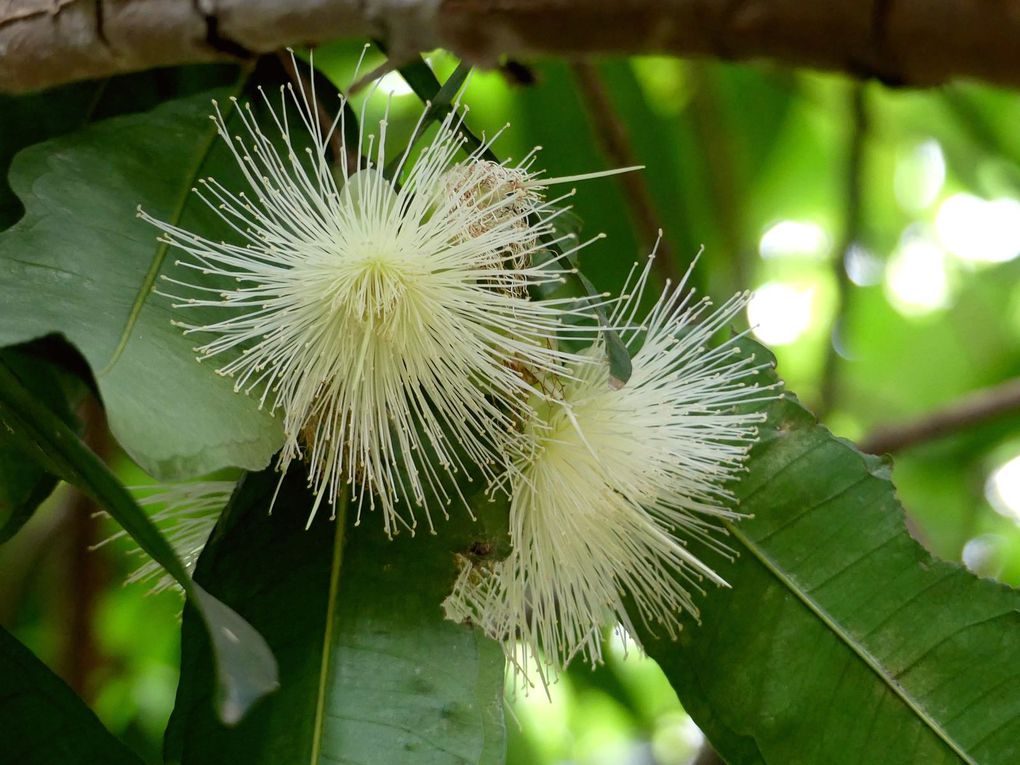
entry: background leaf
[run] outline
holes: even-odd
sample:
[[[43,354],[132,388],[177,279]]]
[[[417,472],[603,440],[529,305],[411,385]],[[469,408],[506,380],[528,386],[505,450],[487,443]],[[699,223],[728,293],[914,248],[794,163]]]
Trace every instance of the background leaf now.
[[[682,702],[731,765],[747,763],[1015,763],[1020,757],[1020,699],[1015,690],[1020,673],[1014,660],[1020,650],[1020,592],[974,576],[957,565],[935,560],[908,535],[885,462],[862,454],[815,423],[811,415],[789,397],[770,406],[769,419],[748,464],[750,472],[736,487],[741,510],[754,516],[731,527],[731,545],[740,556],[734,564],[715,567],[733,588],[714,590],[701,599],[702,624],[687,623],[678,645],[643,634],[642,641],[676,687]]]
[[[245,477],[198,564],[196,578],[222,599],[245,613],[270,643],[280,662],[281,691],[261,702],[237,728],[226,729],[209,715],[209,657],[205,639],[189,607],[184,618],[181,681],[166,743],[168,762],[187,764],[241,762],[251,765],[351,763],[501,763],[504,748],[502,713],[503,656],[499,646],[468,627],[445,621],[440,605],[456,575],[454,551],[466,553],[493,540],[481,525],[459,516],[439,525],[439,535],[402,535],[387,541],[377,515],[368,513],[360,526],[331,522],[322,511],[307,531],[304,526],[313,500],[299,475],[288,476],[270,516],[267,511],[278,477],[269,471]],[[500,506],[487,505],[486,514],[498,517]]]
[[[74,83],[47,91],[17,96],[0,94],[0,169],[0,230],[12,224],[25,212],[7,182],[7,174],[14,155],[23,148],[76,130],[91,122],[112,116],[151,108],[163,100],[192,94],[236,81],[236,67],[220,65],[206,65],[153,70],[99,80]]]
[[[227,465],[261,469],[282,441],[280,425],[252,399],[233,393],[232,384],[194,361],[193,342],[170,324],[172,310],[168,299],[150,294],[159,273],[172,267],[174,255],[156,241],[156,231],[134,216],[139,203],[149,212],[216,237],[223,224],[189,192],[199,175],[212,174],[228,185],[238,176],[232,159],[216,139],[209,117],[210,94],[170,102],[148,113],[111,119],[58,139],[28,148],[14,159],[10,182],[27,208],[25,218],[0,236],[0,344],[11,344],[59,331],[78,347],[94,370],[113,433],[128,453],[151,474],[167,478],[198,474]]]
[[[48,497],[57,484],[57,477],[47,471],[30,455],[25,453],[11,432],[0,427],[0,544],[10,539],[32,515],[38,505]],[[0,363],[10,367],[60,419],[71,428],[79,426],[71,407],[79,402],[85,387],[73,377],[62,373],[45,361],[14,349],[0,350]]]
[[[106,730],[88,707],[54,674],[5,630],[0,628],[0,728],[5,734],[0,761],[22,765],[97,765],[140,765],[141,761]]]

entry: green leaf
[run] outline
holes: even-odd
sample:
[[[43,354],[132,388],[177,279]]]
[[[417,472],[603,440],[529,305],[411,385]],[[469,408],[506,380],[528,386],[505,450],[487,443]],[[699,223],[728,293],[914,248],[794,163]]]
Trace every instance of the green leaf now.
[[[37,461],[23,451],[11,433],[5,428],[0,428],[0,543],[5,542],[16,534],[37,508],[53,492],[58,480],[53,474],[46,471]],[[77,423],[68,399],[80,400],[82,386],[69,375],[61,374],[50,364],[14,349],[2,349],[0,353],[0,362],[15,370],[19,378],[27,383],[38,397],[70,427],[77,428]]]
[[[418,98],[428,104],[425,118],[422,123],[423,127],[431,120],[442,121],[453,108],[452,103],[470,72],[470,67],[460,63],[444,84],[441,85],[429,66],[420,56],[397,69]],[[466,141],[465,148],[468,152],[474,152],[483,144],[465,124],[461,123],[459,131]],[[490,149],[486,148],[481,155],[483,159],[493,162],[500,162]],[[417,133],[413,140],[419,138]]]
[[[400,70],[408,84],[415,83],[412,87],[420,98],[428,103],[423,118],[406,145],[410,148],[414,146],[424,133],[429,123],[434,120],[442,121],[453,108],[453,100],[464,84],[472,68],[460,63],[442,86],[438,87],[438,81],[427,65],[420,58]],[[405,152],[401,151],[394,156],[383,171],[384,178],[395,180],[395,174],[404,160]],[[461,132],[466,139],[468,151],[474,151],[482,144],[467,127],[462,125]],[[431,100],[422,95],[431,92],[437,87]],[[486,153],[491,156],[491,150]]]
[[[306,531],[305,525],[312,500],[301,476],[287,476],[270,516],[269,507],[278,477],[269,472],[248,475],[235,494],[199,562],[196,576],[209,590],[248,615],[273,648],[280,662],[281,690],[258,705],[244,722],[231,730],[220,725],[208,714],[209,660],[206,643],[190,608],[184,613],[181,680],[166,743],[167,762],[188,764],[238,762],[253,765],[351,763],[500,763],[503,757],[502,689],[504,661],[499,646],[467,627],[445,621],[440,605],[456,577],[455,551],[466,553],[479,541],[490,550],[499,536],[460,516],[442,524],[438,535],[398,536],[390,542],[382,533],[380,517],[366,509],[362,525],[342,516],[334,523],[321,513]],[[498,517],[506,509],[486,502],[485,516]]]
[[[193,341],[169,324],[173,310],[168,299],[151,293],[159,275],[174,267],[167,247],[156,242],[156,230],[134,216],[139,203],[149,212],[214,237],[226,226],[190,192],[199,175],[214,175],[226,185],[239,184],[236,164],[213,132],[208,94],[168,103],[148,113],[111,119],[58,139],[30,147],[14,158],[10,183],[26,207],[25,217],[0,237],[0,344],[17,343],[51,333],[61,333],[79,348],[95,372],[113,433],[128,453],[151,474],[170,478],[203,473],[227,465],[261,469],[282,441],[281,426],[251,398],[234,393],[231,382],[194,361]],[[192,311],[188,318],[201,323],[202,311]]]
[[[213,640],[218,678],[218,707],[221,718],[228,723],[238,722],[253,702],[277,688],[277,665],[264,640],[237,614],[218,601],[192,580],[175,552],[150,519],[109,469],[58,417],[37,401],[8,366],[0,362],[0,425],[25,450],[33,454],[46,469],[87,493],[122,526],[143,551],[165,568],[182,587],[202,616],[205,628]]]
[[[57,484],[57,479],[39,466],[37,462],[26,456],[2,433],[0,433],[0,544],[10,540],[32,516],[37,507],[50,496]]]
[[[955,564],[935,560],[909,536],[885,463],[834,437],[791,397],[772,404],[749,463],[750,472],[736,488],[741,510],[754,516],[730,527],[732,548],[740,555],[734,564],[715,566],[733,589],[712,590],[701,600],[702,624],[688,623],[677,644],[642,634],[648,652],[663,667],[687,709],[729,763],[976,763],[1005,765],[1020,761],[1020,669],[1020,592],[974,576]]]
[[[0,113],[5,116],[0,122],[0,229],[10,226],[21,216],[23,208],[7,184],[7,172],[14,154],[26,146],[73,130],[88,121],[104,88],[104,82],[91,81],[68,86],[49,92],[16,97],[0,94]]]
[[[134,111],[149,109],[175,95],[188,95],[233,82],[237,77],[235,67],[220,65],[183,66],[168,70],[150,70],[106,79],[78,82],[46,91],[15,96],[0,94],[0,179],[0,229],[10,226],[22,215],[23,208],[7,183],[7,176],[13,156],[23,148],[74,131],[94,120]]]
[[[5,735],[0,761],[22,765],[96,765],[141,765],[141,760],[108,732],[84,702],[25,647],[5,630],[0,627],[0,718]]]

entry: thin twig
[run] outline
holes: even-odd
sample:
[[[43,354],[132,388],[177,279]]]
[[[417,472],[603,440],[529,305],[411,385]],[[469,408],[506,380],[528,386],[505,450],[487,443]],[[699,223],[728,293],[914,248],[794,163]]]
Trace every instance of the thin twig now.
[[[98,540],[99,529],[96,514],[97,506],[92,498],[75,489],[69,496],[70,510],[68,516],[70,550],[66,563],[67,584],[65,590],[69,615],[62,660],[62,674],[69,686],[87,701],[93,698],[94,675],[103,662],[102,651],[97,641],[95,628],[96,614],[106,575],[102,558],[92,554],[92,548]],[[104,414],[96,398],[88,396],[81,409],[85,441],[103,460],[109,455],[111,444]]]
[[[972,393],[941,409],[911,421],[879,429],[859,442],[860,451],[873,454],[896,453],[917,445],[942,438],[958,432],[993,420],[1000,415],[1020,411],[1020,377],[996,386]]]
[[[845,205],[843,231],[834,253],[833,264],[833,275],[837,285],[837,293],[830,338],[826,351],[826,356],[821,376],[819,399],[815,413],[822,419],[831,410],[836,401],[840,360],[839,349],[846,316],[848,312],[852,286],[846,267],[846,257],[859,237],[862,223],[861,201],[863,186],[863,155],[869,127],[865,88],[862,83],[853,83],[850,95],[851,124],[845,164]]]
[[[631,147],[627,131],[613,105],[595,65],[588,61],[579,60],[572,63],[573,73],[600,146],[604,155],[611,165],[618,167],[629,167],[639,164]],[[642,247],[649,252],[659,240],[658,252],[654,265],[661,277],[677,284],[680,277],[671,253],[664,241],[659,241],[660,227],[654,204],[643,173],[629,172],[615,176],[635,226]]]
[[[692,764],[693,765],[727,765],[722,758],[707,740],[706,740],[699,751]]]
[[[718,232],[723,250],[720,261],[729,267],[730,282],[727,290],[734,293],[751,287],[748,272],[748,248],[745,242],[742,200],[747,196],[738,179],[738,169],[734,161],[734,143],[729,124],[723,113],[718,84],[712,74],[712,63],[696,61],[688,63],[687,70],[693,93],[687,112],[694,130],[703,169],[704,186],[708,196],[714,224]]]
[[[323,104],[321,99],[316,98],[316,115],[324,136],[328,136],[329,143],[335,164],[339,165],[346,149],[347,155],[348,168],[355,168],[359,167],[360,156],[354,151],[345,147],[343,139],[338,130],[333,129],[335,119]],[[297,66],[293,57],[289,52],[277,51],[276,56],[292,81],[296,85],[306,94],[311,92],[311,84]]]

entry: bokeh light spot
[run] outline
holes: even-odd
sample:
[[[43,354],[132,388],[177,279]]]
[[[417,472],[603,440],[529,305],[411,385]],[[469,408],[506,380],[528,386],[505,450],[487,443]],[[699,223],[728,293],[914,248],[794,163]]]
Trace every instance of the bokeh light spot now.
[[[810,326],[812,321],[814,297],[815,292],[814,288],[798,288],[789,284],[778,282],[769,282],[756,289],[747,307],[748,320],[754,335],[763,342],[769,345],[784,345],[792,343],[799,339]]]
[[[988,201],[970,194],[954,194],[940,204],[934,225],[939,240],[946,249],[964,261],[983,263],[999,263],[1008,261],[1020,255],[1020,201],[1010,198],[1002,198]]]
[[[830,246],[829,238],[823,228],[815,223],[792,220],[782,220],[769,227],[763,234],[759,243],[759,250],[762,257],[766,259],[795,256],[823,259],[827,256]]]
[[[1020,454],[995,469],[990,475],[985,486],[985,493],[989,502],[996,511],[1006,517],[1020,523]]]
[[[902,208],[910,212],[916,212],[926,209],[936,200],[943,187],[946,177],[946,164],[940,143],[932,138],[915,145],[909,152],[900,157],[896,165],[894,177],[894,189],[897,200]]]
[[[949,282],[946,270],[945,253],[935,244],[927,239],[908,235],[889,261],[886,271],[886,291],[892,305],[903,314],[916,315],[927,313],[945,307],[949,298]]]

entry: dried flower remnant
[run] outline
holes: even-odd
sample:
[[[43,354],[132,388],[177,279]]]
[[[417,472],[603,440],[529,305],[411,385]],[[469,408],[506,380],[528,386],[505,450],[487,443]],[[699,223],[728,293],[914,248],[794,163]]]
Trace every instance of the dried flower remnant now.
[[[485,234],[487,230],[508,221],[521,236],[509,241],[501,253],[500,265],[507,263],[514,269],[527,267],[538,244],[537,233],[531,226],[530,216],[542,200],[540,189],[526,170],[508,167],[483,159],[472,162],[457,164],[445,173],[444,179],[447,193],[459,199],[464,208],[479,210],[480,214],[472,222],[471,227],[460,235],[468,240]],[[503,287],[509,293],[522,298],[526,298],[526,286],[510,278]],[[506,204],[492,205],[491,200],[503,200]]]

